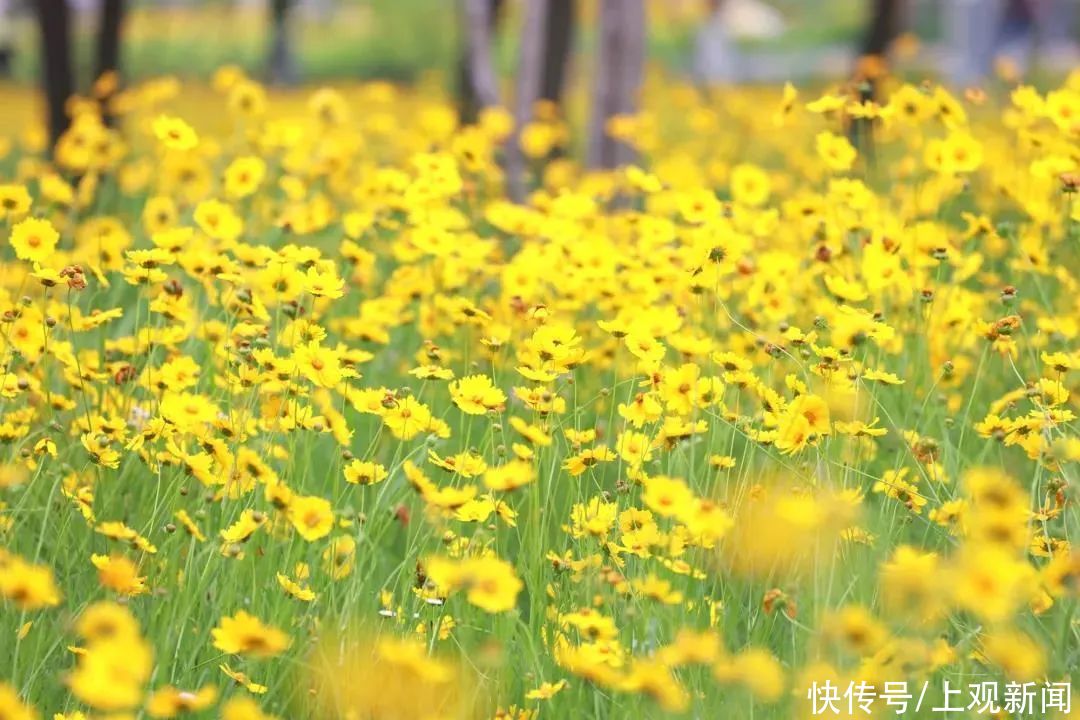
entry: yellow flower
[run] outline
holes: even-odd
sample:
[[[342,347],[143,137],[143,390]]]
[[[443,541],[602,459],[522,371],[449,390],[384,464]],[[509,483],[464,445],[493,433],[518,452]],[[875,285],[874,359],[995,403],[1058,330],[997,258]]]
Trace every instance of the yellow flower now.
[[[509,562],[495,557],[472,558],[459,562],[444,558],[435,557],[428,560],[425,565],[428,576],[441,591],[448,593],[464,588],[468,602],[490,613],[498,613],[508,611],[516,606],[517,595],[524,586]]]
[[[644,482],[644,491],[642,495],[642,500],[648,507],[659,515],[669,517],[682,514],[688,511],[696,498],[694,494],[682,479],[665,476],[648,477]]]
[[[349,576],[355,568],[356,542],[353,537],[345,535],[332,539],[328,544],[322,555],[325,570],[333,580],[340,580]]]
[[[494,386],[490,378],[485,375],[471,375],[450,383],[450,391],[454,404],[464,412],[471,415],[482,415],[491,410],[501,410],[507,399],[505,394],[499,389]]]
[[[1063,132],[1075,134],[1080,124],[1080,93],[1073,89],[1063,88],[1049,92],[1046,97],[1045,114]]]
[[[242,687],[253,694],[265,694],[268,690],[267,686],[253,682],[247,674],[233,669],[227,664],[220,664],[218,668],[237,685]]]
[[[302,538],[310,542],[322,538],[329,534],[334,525],[334,513],[330,502],[322,497],[314,496],[302,496],[293,498],[288,507],[288,518]]]
[[[771,185],[768,175],[758,166],[747,163],[742,163],[733,168],[731,174],[731,191],[733,199],[737,202],[748,206],[755,207],[762,205],[768,200],[771,189]]]
[[[174,516],[191,536],[198,542],[203,542],[207,539],[195,522],[185,510],[181,509],[176,512]]]
[[[32,204],[32,198],[25,185],[17,184],[0,184],[0,220],[20,217],[28,212]]]
[[[472,604],[490,613],[495,613],[507,611],[515,607],[517,596],[524,585],[517,577],[511,564],[507,561],[496,558],[481,558],[466,563],[464,572],[467,589],[466,598]]]
[[[581,475],[587,470],[600,462],[609,462],[614,460],[618,456],[612,450],[605,445],[599,445],[593,448],[586,449],[577,454],[566,459],[563,464],[563,468],[567,470],[572,476],[576,477]]]
[[[185,713],[196,713],[213,705],[218,696],[218,690],[213,686],[208,685],[196,691],[183,691],[171,686],[165,687],[152,693],[146,704],[147,713],[153,718],[172,718]]]
[[[503,465],[489,469],[485,472],[483,480],[486,487],[490,490],[511,491],[531,483],[535,481],[536,473],[533,463],[520,460],[512,460]]]
[[[634,580],[633,586],[636,592],[642,596],[667,605],[678,605],[683,603],[684,594],[673,589],[670,581],[664,580],[651,573],[646,578]]]
[[[1017,612],[1034,588],[1032,582],[1035,576],[1034,568],[1007,550],[992,546],[966,547],[954,560],[949,581],[945,585],[951,592],[956,605],[971,612],[982,620],[989,622],[1003,622]]]
[[[816,142],[816,147],[818,155],[830,170],[840,172],[850,170],[853,165],[857,155],[856,151],[847,138],[830,132],[825,131],[817,135]]]
[[[77,666],[68,676],[67,681],[74,696],[80,701],[96,709],[108,712],[133,710],[144,698],[144,686],[153,669],[153,654],[149,645],[141,638],[138,623],[126,607],[113,603],[97,603],[89,607],[80,617],[76,628],[86,642],[86,648],[79,648]]]
[[[242,695],[235,695],[223,703],[221,710],[221,720],[276,720],[275,716],[264,713],[257,703],[252,698]]]
[[[11,602],[19,609],[25,611],[35,610],[46,607],[54,607],[60,603],[61,595],[56,586],[52,571],[49,567],[42,565],[33,565],[16,556],[4,558],[0,550],[0,595]]]
[[[748,648],[731,658],[722,659],[713,668],[714,677],[721,683],[740,683],[746,686],[758,700],[767,703],[777,702],[783,694],[785,683],[784,671],[778,660],[766,650],[759,648]]]
[[[258,658],[266,658],[276,656],[289,647],[290,639],[288,635],[276,628],[263,623],[253,615],[241,610],[237,612],[231,617],[225,616],[211,632],[214,647],[225,653],[247,655]]]
[[[380,483],[388,477],[388,472],[384,466],[375,462],[367,462],[354,459],[347,464],[344,468],[344,476],[346,481],[352,484],[369,485]]]
[[[404,441],[410,440],[422,432],[433,430],[434,419],[429,408],[410,395],[400,399],[393,400],[393,404],[383,415],[383,422],[395,437]]]
[[[355,376],[355,372],[350,368],[343,365],[341,353],[335,349],[324,347],[316,343],[301,345],[294,350],[293,357],[297,367],[306,378],[319,387],[330,388],[336,387],[344,378]]]
[[[254,156],[244,156],[234,159],[226,169],[224,176],[224,184],[226,195],[234,199],[248,197],[258,190],[266,175],[266,164],[261,158]]]
[[[142,594],[148,591],[145,578],[138,575],[138,568],[134,562],[127,558],[119,555],[108,556],[93,554],[91,558],[92,563],[98,570],[98,578],[101,585],[122,595],[131,596]]]
[[[7,683],[0,682],[0,718],[4,718],[4,720],[37,720],[38,715],[32,706],[23,703],[20,699],[15,689]]]
[[[92,645],[99,641],[126,640],[139,637],[140,629],[138,623],[128,608],[115,602],[102,601],[90,605],[80,615],[75,627],[77,634]]]
[[[198,137],[194,130],[183,119],[165,115],[158,115],[153,124],[153,131],[158,140],[168,149],[183,151],[190,150],[198,145]]]
[[[936,152],[940,159],[937,169],[944,174],[957,174],[973,172],[979,168],[983,161],[983,152],[982,145],[967,132],[955,131],[940,142],[940,146],[932,145],[928,148],[928,152]]]
[[[432,656],[426,644],[413,639],[397,639],[385,635],[374,642],[347,636],[331,643],[328,637],[316,646],[305,664],[311,671],[312,700],[328,710],[327,716],[338,717],[342,708],[359,718],[477,718],[476,695],[470,676],[450,660]]]
[[[1031,637],[1019,631],[1001,628],[990,631],[982,640],[982,653],[986,659],[998,666],[1010,681],[1025,682],[1037,681],[1044,677],[1046,666],[1046,655],[1042,646]]]
[[[555,695],[562,691],[567,685],[567,681],[563,679],[555,683],[544,682],[537,688],[528,692],[525,698],[536,700],[546,700],[550,699]]]
[[[50,221],[31,217],[23,220],[16,224],[12,230],[10,238],[10,243],[19,259],[37,263],[42,263],[50,260],[59,240],[59,234]]]
[[[285,575],[277,572],[276,577],[278,583],[285,591],[287,595],[304,602],[311,602],[317,598],[316,594],[309,588],[302,586]]]
[[[669,668],[657,659],[636,658],[633,662],[626,676],[619,684],[619,688],[626,692],[637,692],[642,693],[653,699],[666,711],[673,713],[683,712],[688,706],[690,701],[689,694],[676,679]]]

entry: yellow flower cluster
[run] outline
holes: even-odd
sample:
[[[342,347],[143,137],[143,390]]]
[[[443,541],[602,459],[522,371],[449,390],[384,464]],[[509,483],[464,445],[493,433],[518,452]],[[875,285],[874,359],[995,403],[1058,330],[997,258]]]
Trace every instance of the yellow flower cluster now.
[[[510,202],[500,161],[513,126],[505,110],[490,107],[466,127],[442,96],[374,83],[300,93],[268,91],[235,68],[220,69],[209,92],[164,78],[120,91],[106,123],[95,100],[72,101],[73,124],[52,153],[14,139],[0,151],[0,595],[0,718],[215,715],[230,720],[312,717],[446,718],[631,717],[667,712],[724,717],[805,717],[810,685],[933,679],[1060,682],[1076,671],[1080,552],[1076,551],[1080,330],[1080,71],[1049,92],[1022,85],[959,97],[942,87],[881,78],[876,101],[841,86],[810,96],[793,88],[702,91],[657,77],[648,81],[642,111],[610,125],[641,154],[638,166],[591,172],[558,151],[575,128],[543,104],[520,137],[530,161],[527,201]]]

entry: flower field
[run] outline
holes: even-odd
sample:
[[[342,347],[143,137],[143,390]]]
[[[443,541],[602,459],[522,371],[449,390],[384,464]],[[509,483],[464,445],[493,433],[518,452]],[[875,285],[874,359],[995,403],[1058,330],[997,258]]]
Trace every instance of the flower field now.
[[[575,131],[545,106],[519,134],[530,168],[529,198],[511,203],[499,160],[514,127],[507,112],[488,108],[474,125],[459,124],[452,102],[433,90],[369,83],[278,92],[224,67],[206,89],[158,79],[119,92],[108,124],[91,98],[70,103],[74,121],[49,159],[42,128],[30,123],[0,140],[0,720],[55,718],[612,718],[942,717],[942,702],[958,717],[1068,717],[1080,655],[1077,394],[1080,362],[1080,71],[1045,93],[1023,86],[963,92],[884,79],[876,104],[835,88],[753,88],[707,91],[653,76],[640,114],[613,120],[607,130],[638,149],[638,165],[589,173],[563,147]],[[1034,696],[1031,713],[1015,703],[1017,688]],[[827,686],[837,701],[821,712]]]

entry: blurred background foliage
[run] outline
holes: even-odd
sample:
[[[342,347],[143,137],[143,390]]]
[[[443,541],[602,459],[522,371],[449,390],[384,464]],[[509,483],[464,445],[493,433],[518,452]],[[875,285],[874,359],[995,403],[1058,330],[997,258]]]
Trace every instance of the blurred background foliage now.
[[[335,2],[301,3],[293,23],[295,52],[303,81],[376,78],[411,84],[429,73],[448,74],[456,59],[461,38],[457,4],[450,0],[339,0]],[[205,77],[222,64],[236,64],[257,77],[263,69],[270,28],[266,3],[213,1],[181,3],[131,2],[124,28],[124,73],[133,80],[169,74],[185,77]],[[863,0],[777,0],[769,4],[785,18],[784,30],[774,36],[738,38],[740,45],[757,50],[789,51],[850,43],[864,26],[869,5]],[[709,12],[705,0],[649,0],[649,57],[677,71],[687,68],[696,31]],[[33,15],[19,12],[11,21],[15,45],[13,77],[20,82],[31,82],[37,77],[39,39]],[[85,12],[77,12],[74,27],[77,60],[88,59],[96,28],[92,3],[86,3]],[[495,56],[501,74],[510,75],[516,62],[518,39],[515,32],[501,32]],[[595,3],[587,2],[578,50],[588,53],[596,41]],[[922,27],[931,38],[935,31],[933,13],[919,13]],[[518,27],[520,5],[511,3],[508,27]],[[82,74],[91,75],[89,63],[76,62]]]

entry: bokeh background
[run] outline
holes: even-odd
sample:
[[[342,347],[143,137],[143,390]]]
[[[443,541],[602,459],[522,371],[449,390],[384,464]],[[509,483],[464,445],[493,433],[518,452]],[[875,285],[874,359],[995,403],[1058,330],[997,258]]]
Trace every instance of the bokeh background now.
[[[511,85],[521,64],[523,39],[538,34],[523,0],[193,0],[0,0],[0,89],[5,109],[3,125],[24,123],[29,115],[44,111],[44,102],[33,94],[50,62],[62,55],[72,91],[87,93],[97,75],[116,66],[124,83],[170,74],[189,79],[209,79],[214,69],[230,63],[273,85],[382,79],[467,96],[468,5],[484,4],[491,19],[491,64],[501,84]],[[997,73],[1047,85],[1079,63],[1080,11],[1077,0],[645,0],[645,58],[649,68],[709,83],[775,83],[789,80],[805,84],[847,77],[857,71],[859,55],[887,54],[896,72],[943,78],[956,85],[978,84]],[[545,12],[562,14],[549,32],[545,58],[566,64],[566,92],[587,91],[601,31],[599,0],[551,0]]]

